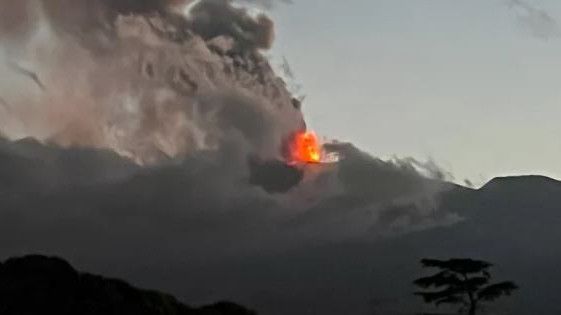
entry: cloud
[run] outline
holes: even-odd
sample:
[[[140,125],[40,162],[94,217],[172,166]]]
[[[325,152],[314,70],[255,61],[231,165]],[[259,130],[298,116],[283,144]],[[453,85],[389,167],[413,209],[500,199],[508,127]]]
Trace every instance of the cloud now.
[[[230,0],[207,0],[197,3],[191,10],[191,26],[195,32],[199,34],[205,39],[211,39],[223,35],[229,36],[235,40],[237,48],[242,50],[251,49],[267,49],[271,48],[274,38],[274,24],[270,18],[263,14],[259,14],[255,17],[249,15],[246,9],[233,7]]]
[[[515,11],[517,22],[522,26],[530,31],[532,35],[538,38],[546,40],[558,37],[561,34],[557,20],[546,11],[538,8],[523,0],[510,0],[508,3],[509,7]]]

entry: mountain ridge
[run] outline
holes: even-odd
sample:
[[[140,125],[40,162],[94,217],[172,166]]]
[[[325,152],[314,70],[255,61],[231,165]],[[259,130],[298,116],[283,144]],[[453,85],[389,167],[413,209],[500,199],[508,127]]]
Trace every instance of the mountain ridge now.
[[[526,184],[542,185],[549,184],[554,184],[561,185],[561,181],[555,179],[548,176],[536,174],[529,174],[527,175],[500,176],[493,178],[485,184],[478,190],[484,190],[494,186],[501,185],[510,185],[523,182]]]

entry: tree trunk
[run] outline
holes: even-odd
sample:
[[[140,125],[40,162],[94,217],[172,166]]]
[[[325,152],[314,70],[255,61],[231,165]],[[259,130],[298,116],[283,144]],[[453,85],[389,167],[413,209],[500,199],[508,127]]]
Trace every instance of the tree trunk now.
[[[477,306],[477,302],[478,302],[473,291],[469,290],[468,290],[467,294],[469,299],[469,315],[476,315]],[[467,283],[468,279],[467,275],[463,275]]]

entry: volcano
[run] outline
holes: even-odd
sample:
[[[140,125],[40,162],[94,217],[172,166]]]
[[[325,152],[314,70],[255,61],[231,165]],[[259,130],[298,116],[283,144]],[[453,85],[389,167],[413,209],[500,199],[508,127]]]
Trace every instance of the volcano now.
[[[505,302],[500,309],[509,309],[512,314],[557,314],[555,290],[560,282],[556,272],[561,255],[551,244],[558,236],[561,183],[545,177],[536,176],[496,178],[478,190],[449,184],[447,189],[440,192],[437,206],[430,211],[429,220],[412,204],[396,204],[381,212],[376,220],[364,215],[363,192],[353,189],[355,195],[340,195],[323,203],[313,203],[299,212],[295,206],[274,211],[270,204],[287,197],[286,193],[275,193],[273,199],[250,197],[247,190],[240,199],[231,199],[230,207],[223,204],[214,190],[207,194],[209,174],[200,163],[196,178],[188,164],[172,165],[150,169],[142,168],[113,153],[93,150],[73,150],[44,146],[33,140],[9,145],[0,150],[0,255],[4,259],[26,252],[61,256],[73,261],[78,268],[109,276],[118,277],[139,285],[165,291],[192,305],[227,299],[249,306],[260,314],[370,314],[375,311],[384,314],[414,313],[423,308],[411,293],[411,281],[421,273],[416,261],[424,257],[451,257],[463,255],[491,260],[495,263],[497,277],[513,278],[521,287],[520,298]],[[456,218],[439,225],[439,215],[454,213]],[[347,175],[346,165],[357,158],[350,158],[336,165]],[[320,177],[313,180],[327,187],[332,179]],[[59,181],[44,181],[48,174],[58,174]],[[99,165],[96,170],[82,169],[81,165]],[[411,228],[403,229],[403,221],[409,221]]]

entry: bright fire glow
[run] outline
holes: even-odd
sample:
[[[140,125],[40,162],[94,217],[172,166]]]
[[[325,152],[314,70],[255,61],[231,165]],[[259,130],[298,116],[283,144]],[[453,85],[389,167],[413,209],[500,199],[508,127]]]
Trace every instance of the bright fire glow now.
[[[295,162],[312,163],[320,163],[322,158],[322,149],[317,137],[314,132],[300,132],[295,135],[290,149],[291,151],[292,160]]]

